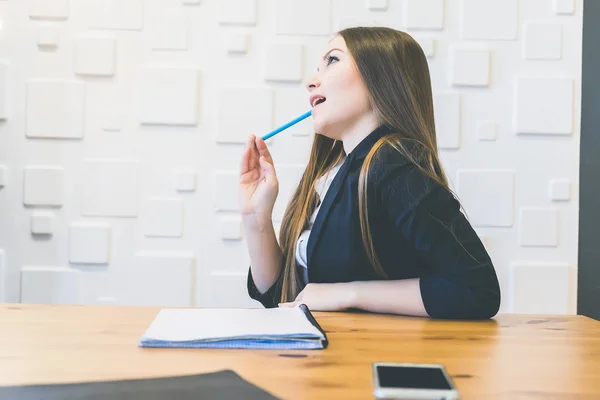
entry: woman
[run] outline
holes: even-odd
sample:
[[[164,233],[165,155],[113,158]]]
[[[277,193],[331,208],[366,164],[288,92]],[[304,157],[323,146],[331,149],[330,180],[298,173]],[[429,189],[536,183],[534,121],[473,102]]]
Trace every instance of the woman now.
[[[500,307],[500,290],[493,264],[482,243],[460,210],[460,204],[449,188],[437,151],[431,84],[426,58],[420,46],[406,33],[383,27],[358,27],[342,30],[332,39],[316,73],[307,84],[315,132],[315,136],[308,164],[283,216],[278,245],[271,217],[278,190],[278,182],[272,158],[263,140],[250,136],[241,160],[239,200],[251,263],[248,278],[248,294],[266,307],[289,307],[303,302],[312,310],[329,311],[360,309],[365,311],[450,319],[486,319],[494,316]]]

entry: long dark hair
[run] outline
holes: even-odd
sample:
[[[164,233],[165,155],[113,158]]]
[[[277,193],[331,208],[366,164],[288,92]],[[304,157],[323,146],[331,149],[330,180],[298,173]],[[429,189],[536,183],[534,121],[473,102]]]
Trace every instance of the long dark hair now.
[[[448,190],[450,189],[438,155],[431,84],[427,60],[421,47],[409,34],[386,27],[353,27],[337,32],[343,39],[367,87],[370,103],[381,123],[390,129],[391,133],[377,141],[364,160],[359,176],[359,211],[362,240],[368,257],[375,271],[382,276],[387,277],[375,252],[369,223],[367,193],[368,178],[372,163],[381,149],[388,146],[402,154],[423,172]],[[320,135],[315,135],[308,164],[283,216],[280,231],[279,242],[285,262],[280,284],[282,288],[281,302],[293,301],[301,290],[303,285],[297,270],[295,255],[296,242],[301,233],[308,226],[309,220],[317,205],[315,183],[318,178],[326,173],[345,156],[342,142]]]

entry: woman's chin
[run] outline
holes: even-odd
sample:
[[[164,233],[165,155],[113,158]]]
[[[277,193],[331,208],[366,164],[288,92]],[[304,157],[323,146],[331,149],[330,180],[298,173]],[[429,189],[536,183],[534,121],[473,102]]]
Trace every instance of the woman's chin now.
[[[330,137],[328,134],[331,130],[329,126],[324,122],[326,121],[317,120],[313,120],[313,131],[318,134],[325,136]]]
[[[335,140],[339,140],[339,136],[338,138],[337,135],[332,134],[332,132],[331,128],[325,127],[322,128],[315,126],[314,132],[318,135],[324,136],[330,139]]]

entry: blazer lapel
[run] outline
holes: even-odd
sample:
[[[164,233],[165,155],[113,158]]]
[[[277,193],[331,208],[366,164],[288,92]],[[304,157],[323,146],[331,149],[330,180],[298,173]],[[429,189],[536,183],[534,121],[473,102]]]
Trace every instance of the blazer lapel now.
[[[321,201],[321,206],[313,225],[309,237],[307,245],[307,260],[309,276],[311,269],[310,267],[311,261],[314,256],[314,252],[320,236],[323,227],[329,214],[330,210],[342,187],[345,181],[352,163],[351,157],[346,157],[343,164],[334,178],[325,196]]]
[[[369,135],[351,152],[347,156],[343,164],[333,180],[326,194],[324,199],[321,199],[322,203],[310,233],[307,245],[307,260],[309,280],[311,276],[311,262],[314,257],[315,251],[324,225],[329,215],[330,210],[346,180],[352,165],[357,162],[365,158],[374,143],[380,138],[391,131],[387,126],[380,126]]]

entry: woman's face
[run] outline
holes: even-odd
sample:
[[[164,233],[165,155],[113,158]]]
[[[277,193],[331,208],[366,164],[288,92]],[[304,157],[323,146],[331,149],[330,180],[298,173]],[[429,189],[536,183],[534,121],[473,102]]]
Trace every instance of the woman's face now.
[[[324,54],[318,65],[317,72],[306,84],[312,109],[313,126],[315,132],[329,137],[333,139],[342,140],[349,132],[373,119],[373,112],[369,102],[367,89],[342,37],[338,35],[330,41]]]

